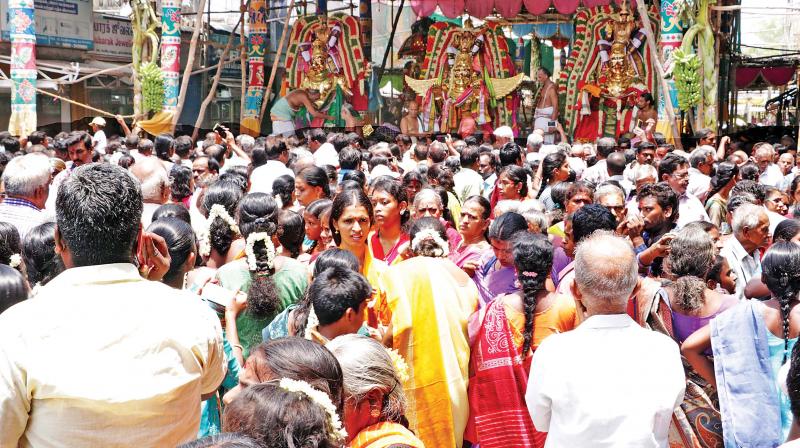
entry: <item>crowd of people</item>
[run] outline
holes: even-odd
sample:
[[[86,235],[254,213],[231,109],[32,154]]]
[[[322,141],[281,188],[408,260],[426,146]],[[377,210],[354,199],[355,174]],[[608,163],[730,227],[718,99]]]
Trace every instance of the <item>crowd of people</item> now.
[[[3,200],[0,204],[0,447],[118,446],[295,448],[586,447],[800,446],[800,225],[800,171],[793,139],[746,144],[700,130],[694,148],[677,149],[657,133],[601,139],[591,144],[548,144],[539,130],[518,146],[510,129],[502,126],[484,140],[478,137],[436,139],[399,134],[391,141],[316,129],[288,136],[251,137],[220,128],[196,142],[187,136],[105,135],[103,119],[92,121],[94,133],[79,131],[49,136],[40,131],[23,138],[0,134]]]

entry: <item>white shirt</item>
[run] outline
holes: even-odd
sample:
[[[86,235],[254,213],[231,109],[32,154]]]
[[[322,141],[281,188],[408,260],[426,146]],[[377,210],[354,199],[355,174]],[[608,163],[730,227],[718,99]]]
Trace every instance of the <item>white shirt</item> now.
[[[495,184],[497,180],[497,173],[493,173],[482,182],[483,187],[483,193],[482,193],[485,198],[490,199],[493,191],[495,187]]]
[[[593,183],[594,185],[598,185],[603,182],[609,179],[609,176],[607,167],[607,163],[605,159],[598,161],[592,166],[588,168],[584,171],[582,176],[582,180]]]
[[[103,130],[99,130],[93,135],[94,146],[94,150],[102,154],[105,154],[105,150],[107,145],[107,139],[105,134]]]
[[[676,224],[678,229],[679,229],[692,222],[701,221],[710,222],[710,219],[703,205],[698,198],[687,192],[679,197],[679,216]]]
[[[682,402],[685,389],[685,376],[677,344],[665,335],[642,328],[626,314],[598,315],[590,317],[574,330],[546,338],[534,353],[526,397],[526,403],[536,430],[548,432],[545,447],[667,447],[669,426],[674,408]]]
[[[231,168],[235,166],[248,166],[250,162],[242,158],[235,154],[232,157],[226,160],[224,165],[220,169],[220,174],[227,172]]]
[[[689,183],[686,191],[699,199],[704,199],[707,195],[711,187],[711,178],[694,167],[688,169]]]
[[[463,168],[453,176],[454,186],[455,193],[461,202],[463,204],[467,198],[473,195],[479,195],[482,193],[483,185],[483,179],[481,175],[475,171],[469,168]]]
[[[268,194],[272,194],[272,185],[275,179],[286,174],[294,178],[294,172],[281,162],[277,160],[269,160],[267,163],[253,170],[250,177],[251,183],[250,193],[259,192]]]
[[[636,186],[632,183],[622,175],[615,175],[613,176],[609,176],[607,180],[615,181],[620,184],[624,191],[626,200],[630,197],[631,194],[635,187]],[[638,205],[637,208],[638,211]]]
[[[737,275],[736,284],[736,290],[735,294],[738,298],[743,299],[745,287],[750,280],[761,273],[761,267],[759,255],[757,250],[752,254],[749,255],[733,234],[731,237],[726,240],[723,247],[720,251],[720,255],[726,259],[730,268]]]
[[[323,167],[326,165],[330,165],[339,168],[339,159],[338,154],[334,146],[330,143],[325,142],[313,154],[315,165],[319,167]]]
[[[152,222],[153,215],[157,209],[161,207],[162,204],[143,202],[143,210],[141,219],[142,225],[142,229],[146,230]]]
[[[0,447],[68,447],[173,446],[195,438],[199,427],[201,395],[214,392],[226,374],[220,321],[210,308],[197,297],[157,282],[145,281],[131,263],[70,268],[41,288],[37,296],[16,305],[0,316]]]
[[[572,171],[575,172],[577,177],[580,178],[582,174],[586,168],[586,162],[582,159],[578,157],[568,157],[568,164]]]
[[[759,177],[759,183],[766,185],[775,187],[780,188],[784,180],[783,174],[777,164],[769,164],[765,170]]]

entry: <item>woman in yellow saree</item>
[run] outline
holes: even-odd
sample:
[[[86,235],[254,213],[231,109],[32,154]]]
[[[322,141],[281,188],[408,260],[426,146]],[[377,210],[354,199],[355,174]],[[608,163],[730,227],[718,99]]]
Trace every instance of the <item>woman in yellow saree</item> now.
[[[469,412],[467,397],[469,346],[467,334],[467,320],[478,306],[478,290],[468,276],[446,257],[449,251],[444,227],[436,218],[421,218],[415,222],[410,231],[414,257],[389,268],[384,275],[386,295],[379,300],[375,307],[381,322],[389,327],[383,343],[398,351],[409,364],[409,378],[403,384],[408,400],[407,416],[410,428],[429,447],[461,447]]]

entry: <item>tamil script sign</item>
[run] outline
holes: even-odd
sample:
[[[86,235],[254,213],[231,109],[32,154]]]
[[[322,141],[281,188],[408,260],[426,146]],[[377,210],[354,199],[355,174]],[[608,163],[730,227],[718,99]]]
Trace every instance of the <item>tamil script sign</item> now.
[[[90,50],[93,49],[92,31],[92,0],[35,0],[35,14],[36,36],[38,46],[50,46]],[[8,2],[4,0],[0,0],[0,25],[3,40],[10,41]]]
[[[124,58],[131,61],[133,42],[133,32],[129,18],[113,17],[100,14],[94,14],[93,34],[94,52],[99,55]]]

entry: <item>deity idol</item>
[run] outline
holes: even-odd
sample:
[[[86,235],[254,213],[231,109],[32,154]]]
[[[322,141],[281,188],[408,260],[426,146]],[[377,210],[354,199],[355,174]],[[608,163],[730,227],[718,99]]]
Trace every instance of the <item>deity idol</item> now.
[[[451,41],[452,45],[447,48],[449,70],[445,69],[443,80],[437,78],[417,80],[406,75],[405,79],[408,86],[423,98],[423,126],[427,132],[435,131],[437,125],[440,132],[456,132],[460,127],[463,119],[472,120],[479,126],[488,125],[491,121],[491,109],[495,100],[511,94],[521,83],[524,75],[520,74],[509,78],[488,78],[488,86],[479,70],[481,63],[479,55],[484,42],[483,36],[474,34],[468,21],[465,30],[454,33]]]
[[[326,27],[318,31],[314,40],[311,44],[311,49],[310,54],[307,58],[308,66],[300,85],[300,89],[315,90],[320,93],[320,98],[314,103],[318,108],[322,108],[326,104],[338,86],[346,96],[352,96],[352,93],[345,78],[337,66],[336,61],[329,51],[329,43],[331,39],[331,30]]]

